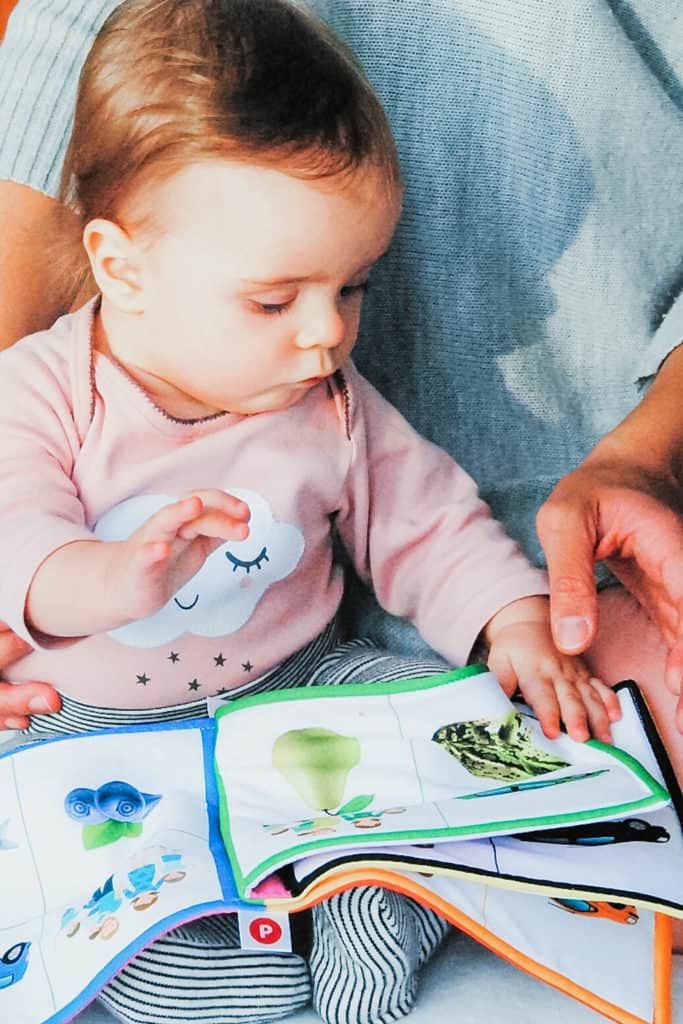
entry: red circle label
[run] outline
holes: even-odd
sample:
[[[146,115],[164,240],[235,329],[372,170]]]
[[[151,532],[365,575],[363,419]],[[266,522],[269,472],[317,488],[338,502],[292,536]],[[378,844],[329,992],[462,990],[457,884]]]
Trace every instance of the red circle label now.
[[[279,941],[282,936],[282,928],[275,920],[265,917],[260,917],[254,919],[249,925],[249,932],[253,940],[259,943],[267,945],[273,944]]]

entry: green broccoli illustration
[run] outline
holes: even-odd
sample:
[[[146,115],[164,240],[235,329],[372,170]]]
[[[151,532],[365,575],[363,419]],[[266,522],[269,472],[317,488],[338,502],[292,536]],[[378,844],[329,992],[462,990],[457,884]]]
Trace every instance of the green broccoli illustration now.
[[[470,774],[510,782],[517,782],[569,766],[569,762],[537,746],[534,742],[530,731],[518,712],[513,709],[503,719],[489,720],[483,719],[452,723],[441,727],[433,735],[432,740],[457,759]]]

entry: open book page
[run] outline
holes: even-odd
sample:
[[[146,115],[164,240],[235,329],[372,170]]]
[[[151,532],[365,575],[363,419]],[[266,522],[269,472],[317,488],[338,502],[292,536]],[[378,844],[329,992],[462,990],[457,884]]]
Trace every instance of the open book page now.
[[[493,835],[483,839],[414,845],[391,845],[327,851],[298,860],[285,880],[298,905],[309,905],[315,898],[319,881],[332,875],[340,881],[348,871],[383,869],[434,874],[457,874],[501,886],[601,900],[618,900],[638,906],[661,909],[675,916],[683,917],[683,822],[679,807],[672,805],[615,819],[553,827],[510,835]],[[639,760],[661,784],[671,780],[670,768],[662,748],[658,753],[662,763],[655,757],[648,733],[653,728],[646,709],[642,707],[634,684],[620,684],[618,690],[623,718],[613,725],[615,743]],[[645,729],[640,715],[647,717]]]
[[[0,758],[0,1020],[18,1024],[33,1024],[72,1017],[140,947],[181,921],[223,905],[234,892],[218,830],[212,765],[214,722],[206,720],[74,736],[30,746]]]
[[[309,853],[343,847],[468,839],[620,817],[664,805],[670,800],[664,787],[628,754],[596,742],[576,743],[565,736],[551,742],[544,737],[535,719],[512,706],[491,673],[474,667],[423,679],[389,683],[290,690],[243,699],[217,711],[216,765],[221,801],[221,827],[241,896],[276,868]]]
[[[431,904],[451,921],[534,975],[586,1003],[609,1020],[666,1024],[667,1017],[656,1012],[654,957],[656,914],[619,903],[589,904],[585,901],[554,898],[497,888],[450,877],[420,878],[412,893],[422,902],[435,901]],[[521,1006],[518,1019],[525,1019]]]

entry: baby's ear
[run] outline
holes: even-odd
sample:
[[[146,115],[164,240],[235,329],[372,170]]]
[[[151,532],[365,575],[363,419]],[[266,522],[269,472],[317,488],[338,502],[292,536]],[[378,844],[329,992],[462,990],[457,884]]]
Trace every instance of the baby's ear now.
[[[142,277],[138,249],[126,231],[116,223],[107,219],[97,218],[87,223],[83,233],[83,243],[91,265],[92,273],[102,294],[124,313],[139,313],[143,311],[143,300]]]

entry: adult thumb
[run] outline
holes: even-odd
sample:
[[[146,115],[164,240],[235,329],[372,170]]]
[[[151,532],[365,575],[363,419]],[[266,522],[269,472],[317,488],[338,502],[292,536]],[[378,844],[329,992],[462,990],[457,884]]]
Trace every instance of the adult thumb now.
[[[540,511],[537,518],[537,530],[546,558],[550,587],[550,603],[551,625],[554,641],[559,650],[567,654],[581,654],[593,643],[597,630],[598,606],[594,570],[595,541],[592,532],[565,508],[546,505]]]

